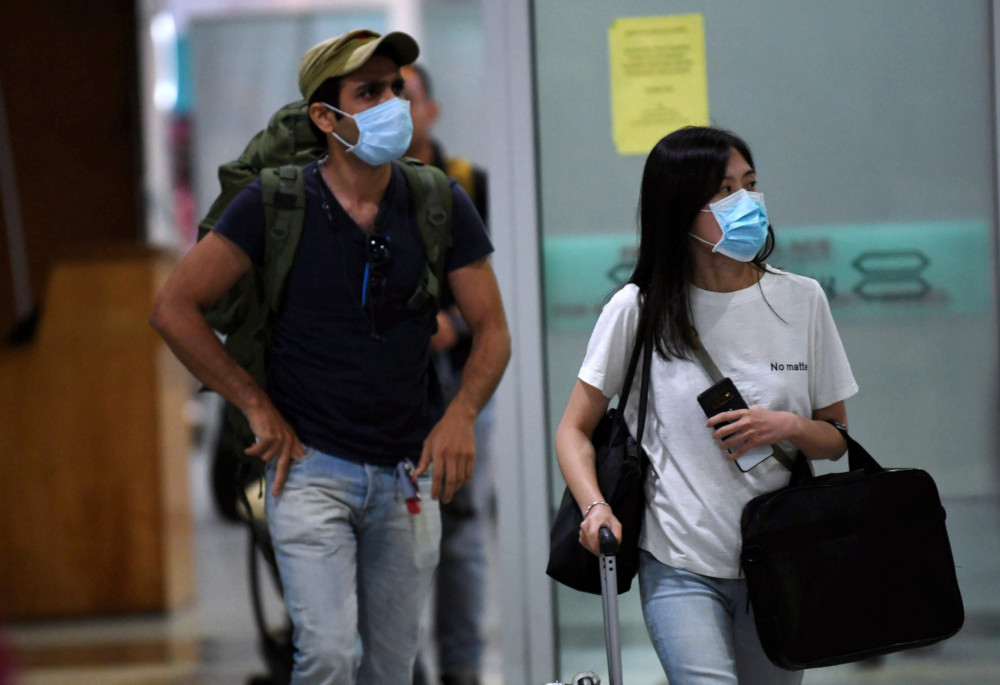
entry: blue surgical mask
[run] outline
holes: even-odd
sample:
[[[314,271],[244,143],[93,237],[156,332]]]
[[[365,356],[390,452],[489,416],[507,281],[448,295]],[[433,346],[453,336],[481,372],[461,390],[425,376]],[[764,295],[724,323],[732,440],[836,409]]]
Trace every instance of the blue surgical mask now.
[[[769,222],[762,194],[742,189],[720,200],[709,205],[709,209],[700,211],[712,212],[723,232],[722,239],[712,247],[714,251],[741,262],[750,262],[762,249],[767,239]],[[712,244],[698,236],[691,234],[695,238],[707,244]]]
[[[409,101],[398,98],[394,98],[352,116],[328,104],[322,102],[328,109],[355,120],[359,133],[358,142],[352,145],[332,131],[332,136],[345,145],[346,150],[372,166],[378,166],[390,162],[403,156],[410,145],[413,130]]]

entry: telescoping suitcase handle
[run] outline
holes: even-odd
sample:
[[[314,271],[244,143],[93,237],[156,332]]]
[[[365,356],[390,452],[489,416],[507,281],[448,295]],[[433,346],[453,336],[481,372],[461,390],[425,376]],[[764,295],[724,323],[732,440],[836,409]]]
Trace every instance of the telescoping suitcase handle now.
[[[618,606],[616,554],[619,550],[619,541],[606,525],[599,529],[600,567],[606,646],[609,671],[610,685],[622,685],[622,672]],[[600,685],[600,678],[592,670],[576,674],[572,681],[572,685]],[[558,681],[546,685],[564,685]]]
[[[599,545],[601,553],[603,556],[616,555],[619,549],[619,542],[610,529],[606,526],[602,526],[599,531]]]
[[[601,553],[601,582],[606,646],[610,685],[622,685],[622,671],[617,584],[617,572],[616,555],[619,549],[619,542],[609,528],[603,525],[599,531],[599,545]]]

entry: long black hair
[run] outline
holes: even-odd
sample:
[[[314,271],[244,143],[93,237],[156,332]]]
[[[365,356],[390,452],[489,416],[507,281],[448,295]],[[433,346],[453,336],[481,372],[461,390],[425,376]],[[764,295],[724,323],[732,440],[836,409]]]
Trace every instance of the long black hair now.
[[[678,357],[685,358],[697,339],[691,314],[689,289],[694,267],[689,234],[699,212],[718,192],[722,184],[731,154],[735,148],[754,169],[753,158],[748,145],[736,135],[723,129],[693,126],[679,129],[661,139],[648,156],[644,169],[637,212],[640,235],[639,254],[635,270],[628,282],[639,286],[642,309],[638,333],[644,340],[655,339],[656,350],[663,358]],[[752,262],[761,271],[774,246],[774,233],[769,225],[767,242]]]

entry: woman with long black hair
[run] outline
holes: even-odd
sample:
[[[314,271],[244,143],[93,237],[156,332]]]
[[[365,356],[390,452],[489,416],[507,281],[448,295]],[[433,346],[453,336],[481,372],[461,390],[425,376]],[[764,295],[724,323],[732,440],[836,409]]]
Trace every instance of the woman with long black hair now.
[[[845,450],[844,440],[830,421],[847,424],[845,400],[858,390],[821,286],[814,280],[778,270],[766,264],[775,240],[748,145],[732,133],[712,127],[687,127],[664,137],[652,150],[645,165],[639,202],[640,248],[632,279],[603,308],[556,436],[556,447],[561,470],[584,516],[580,531],[581,544],[597,555],[599,528],[607,525],[620,540],[621,526],[597,485],[590,435],[612,398],[623,386],[627,360],[637,335],[655,345],[643,447],[650,459],[646,482],[647,506],[641,536],[640,587],[645,623],[671,685],[712,683],[777,685],[801,683],[802,672],[786,672],[770,663],[762,650],[750,612],[740,565],[740,514],[747,500],[788,484],[790,472],[773,457],[744,472],[735,460],[778,444],[790,455],[799,449],[810,459],[837,459]],[[730,377],[750,408],[724,412],[708,419],[696,397],[713,383],[694,351],[700,342],[724,375]],[[638,398],[629,399],[624,419],[635,436]]]

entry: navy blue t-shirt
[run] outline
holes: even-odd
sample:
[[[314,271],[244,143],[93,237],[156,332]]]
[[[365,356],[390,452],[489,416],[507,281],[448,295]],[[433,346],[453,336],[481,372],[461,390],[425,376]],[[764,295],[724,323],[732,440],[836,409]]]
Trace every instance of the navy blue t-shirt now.
[[[426,436],[444,411],[429,349],[435,312],[429,305],[416,312],[406,307],[426,266],[424,248],[405,176],[396,166],[375,220],[375,233],[386,238],[390,254],[385,280],[366,291],[367,235],[346,213],[321,179],[316,161],[304,167],[307,199],[302,237],[288,279],[282,309],[273,321],[266,392],[306,445],[348,460],[391,466],[405,457],[417,460]],[[259,181],[245,188],[232,202],[214,228],[243,249],[257,266],[264,262],[264,215]],[[446,258],[446,271],[466,266],[490,254],[493,249],[477,211],[465,192],[452,180],[453,214],[452,231],[453,245]]]

